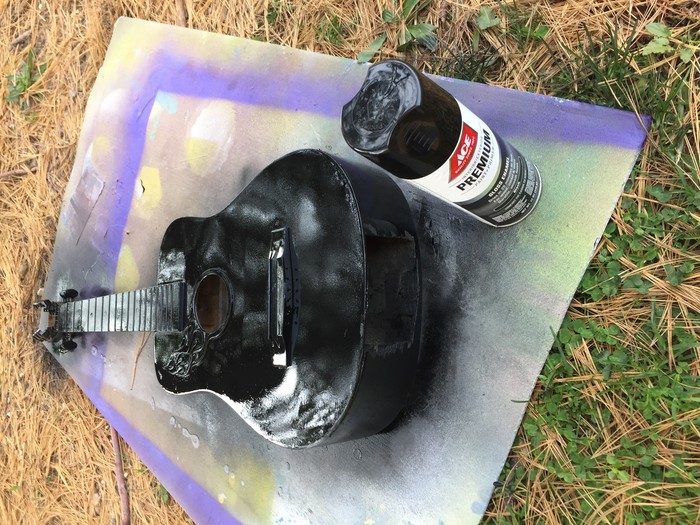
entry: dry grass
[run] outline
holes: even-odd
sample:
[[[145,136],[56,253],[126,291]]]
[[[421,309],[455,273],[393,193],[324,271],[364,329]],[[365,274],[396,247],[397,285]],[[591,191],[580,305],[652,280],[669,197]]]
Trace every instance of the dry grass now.
[[[29,307],[45,277],[63,192],[69,176],[87,98],[105,54],[115,20],[120,16],[130,16],[239,36],[251,37],[339,56],[353,57],[386,28],[380,11],[391,4],[382,0],[357,0],[335,3],[328,0],[249,0],[245,1],[175,0],[163,3],[139,0],[12,1],[0,4],[0,92],[7,93],[9,76],[17,72],[31,48],[47,68],[40,80],[29,88],[21,104],[0,100],[0,230],[3,240],[0,255],[0,382],[0,471],[0,523],[116,523],[120,512],[113,467],[114,463],[109,427],[70,379],[29,337],[36,324]],[[697,479],[687,475],[684,482],[649,484],[633,476],[626,480],[599,477],[565,482],[547,469],[547,462],[568,466],[567,439],[541,418],[539,402],[546,387],[539,385],[527,417],[543,425],[545,438],[534,445],[522,429],[510,461],[513,473],[523,466],[526,473],[514,491],[498,491],[487,513],[497,522],[512,522],[508,509],[517,509],[526,520],[537,523],[625,523],[625,512],[641,504],[669,511],[681,506],[700,510],[700,502],[683,496],[682,488],[697,487]],[[482,32],[482,45],[491,47],[499,62],[483,75],[492,84],[545,93],[553,77],[568,68],[575,77],[577,64],[556,59],[578,46],[585,26],[594,37],[604,34],[608,24],[618,24],[620,43],[628,38],[634,26],[655,22],[697,30],[700,10],[693,0],[575,0],[564,2],[520,2],[521,9],[550,28],[545,46],[503,38],[499,31]],[[663,437],[653,461],[671,469],[673,457],[683,455],[688,473],[700,469],[700,408],[671,416],[670,408],[659,404],[670,415],[651,424],[617,390],[607,388],[596,363],[597,343],[586,340],[574,349],[569,360],[573,373],[553,380],[547,390],[565,384],[597,415],[588,421],[591,433],[603,435],[602,445],[592,454],[594,461],[618,453],[622,437],[634,441],[652,430]],[[691,317],[700,311],[700,254],[684,253],[671,240],[687,225],[678,224],[661,237],[646,235],[645,241],[658,247],[659,261],[641,269],[627,258],[620,261],[626,273],[638,272],[651,282],[656,306],[661,308],[659,327],[683,325],[693,334],[700,330]],[[640,300],[635,290],[622,290],[619,294],[596,301],[575,299],[568,317],[594,320],[602,326],[619,325],[624,343],[650,353],[666,352],[670,371],[675,368],[670,331],[663,330],[667,344],[645,339],[642,328],[650,316],[648,295]],[[413,50],[411,59],[425,69],[444,68],[452,56],[471,50],[475,28],[473,21],[482,3],[477,0],[432,0],[419,21],[436,24],[440,45],[435,55]],[[189,520],[176,503],[164,501],[159,484],[126,445],[123,450],[134,523],[183,523]],[[653,182],[671,190],[679,184],[673,158],[651,154],[665,136],[652,134],[627,197],[638,208],[651,199],[645,188]],[[679,119],[690,130],[683,142],[698,175],[700,129],[697,54],[688,103]],[[680,286],[671,286],[664,277],[664,265],[694,260],[697,268]],[[632,63],[641,72],[655,67],[673,76],[678,58],[664,57],[650,67]],[[389,29],[382,56],[398,56],[396,31]],[[622,87],[614,92],[622,105],[634,105],[634,87]],[[612,217],[619,232],[632,232],[621,208]],[[613,379],[645,381],[641,371],[616,372]],[[700,375],[700,351],[697,347],[689,361],[694,378]],[[568,87],[572,97],[585,88],[575,83]],[[658,211],[674,204],[651,202]],[[679,431],[679,422],[687,422],[686,431]]]

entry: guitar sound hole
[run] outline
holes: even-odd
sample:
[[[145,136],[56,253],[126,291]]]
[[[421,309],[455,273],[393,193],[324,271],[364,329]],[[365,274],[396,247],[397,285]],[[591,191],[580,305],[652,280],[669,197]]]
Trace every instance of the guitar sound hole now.
[[[205,332],[211,334],[217,332],[222,328],[226,321],[228,316],[231,303],[227,284],[222,277],[215,273],[210,273],[203,278],[196,287],[195,294],[195,311],[197,322]]]

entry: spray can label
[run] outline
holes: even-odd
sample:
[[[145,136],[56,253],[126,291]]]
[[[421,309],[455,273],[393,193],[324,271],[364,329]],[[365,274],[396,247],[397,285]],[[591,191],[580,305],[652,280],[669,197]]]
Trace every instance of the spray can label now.
[[[516,149],[496,135],[486,124],[467,108],[459,102],[462,120],[461,134],[455,149],[448,160],[431,174],[412,181],[433,193],[462,207],[484,222],[493,226],[508,226],[523,220],[537,204],[541,191],[541,183],[539,173],[535,165],[523,157]]]

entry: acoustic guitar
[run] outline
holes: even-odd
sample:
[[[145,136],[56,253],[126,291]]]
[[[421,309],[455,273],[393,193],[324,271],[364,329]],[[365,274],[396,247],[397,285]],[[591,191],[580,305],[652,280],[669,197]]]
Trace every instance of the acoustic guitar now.
[[[74,350],[82,344],[81,333],[118,331],[155,332],[155,370],[159,383],[174,395],[206,390],[224,399],[246,422],[267,439],[287,447],[306,447],[363,437],[381,431],[398,416],[411,387],[419,355],[421,291],[419,254],[413,217],[403,194],[388,174],[355,165],[316,150],[300,150],[269,164],[222,212],[207,218],[183,217],[170,224],[163,236],[158,259],[157,283],[153,287],[98,297],[81,298],[78,290],[64,290],[59,298],[36,303],[45,313],[37,337],[58,353]]]

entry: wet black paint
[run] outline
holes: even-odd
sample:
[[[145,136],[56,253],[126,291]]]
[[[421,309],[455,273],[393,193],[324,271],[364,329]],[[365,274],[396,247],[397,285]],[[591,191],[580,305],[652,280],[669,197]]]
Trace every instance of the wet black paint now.
[[[159,280],[184,279],[190,289],[205,272],[215,270],[230,283],[232,302],[229,320],[220,333],[208,339],[204,353],[197,347],[199,363],[184,374],[173,373],[173,353],[181,351],[182,333],[159,333],[156,337],[156,370],[160,383],[168,390],[177,393],[206,389],[248,406],[244,417],[271,440],[287,446],[308,446],[372,435],[387,426],[402,408],[413,381],[418,354],[420,293],[419,262],[412,214],[401,191],[386,173],[370,173],[318,151],[309,150],[292,153],[265,168],[226,209],[211,218],[182,218],[173,222],[164,234],[159,265]],[[275,347],[269,337],[269,260],[271,231],[287,228],[298,266],[300,302],[292,365],[298,379],[292,396],[277,396],[274,390],[291,370],[272,364]],[[315,397],[329,398],[322,415]],[[190,319],[194,307],[188,292]]]

